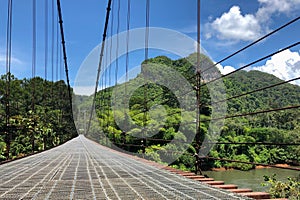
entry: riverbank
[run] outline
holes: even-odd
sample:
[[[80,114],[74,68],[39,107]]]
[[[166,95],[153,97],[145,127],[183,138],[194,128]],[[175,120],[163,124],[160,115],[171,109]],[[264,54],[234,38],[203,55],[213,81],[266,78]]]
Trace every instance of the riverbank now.
[[[272,168],[276,167],[274,168],[290,169],[299,168],[299,166],[292,166],[288,164],[275,164],[273,167],[271,166],[258,165],[254,167],[256,168],[250,170],[261,169],[265,169]],[[212,168],[209,170],[207,171],[225,171],[232,170],[236,170],[238,169],[230,168],[221,167],[219,168]]]
[[[219,169],[216,171],[203,171],[203,174],[207,175],[208,177],[213,178],[216,180],[221,180],[225,182],[225,184],[234,184],[239,186],[239,188],[250,188],[254,191],[259,191],[263,192],[268,190],[268,188],[262,186],[262,183],[265,183],[264,178],[264,176],[271,176],[276,173],[276,179],[282,181],[286,181],[288,176],[289,177],[298,177],[300,174],[300,172],[292,170],[276,168],[268,168],[265,167],[261,168],[254,169],[247,171],[243,171],[231,169]]]

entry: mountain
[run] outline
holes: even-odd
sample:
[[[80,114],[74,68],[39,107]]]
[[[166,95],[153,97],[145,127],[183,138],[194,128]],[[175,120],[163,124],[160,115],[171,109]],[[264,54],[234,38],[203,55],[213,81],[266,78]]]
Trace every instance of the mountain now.
[[[228,102],[230,105],[230,112],[234,113],[235,112],[240,110],[248,112],[254,111],[258,109],[265,109],[280,108],[289,106],[294,105],[299,105],[300,101],[300,87],[296,85],[290,84],[288,83],[273,87],[260,91],[250,94],[244,98],[242,98],[242,101],[238,102],[238,100]],[[280,83],[284,82],[284,81],[270,74],[258,71],[240,71],[230,76],[224,80],[227,90],[228,97],[234,96],[253,91]]]
[[[143,62],[141,72],[136,78],[117,86],[104,89],[97,94],[96,111],[101,129],[101,134],[91,132],[90,136],[101,143],[109,146],[113,144],[130,152],[144,153],[147,158],[161,162],[172,160],[172,164],[178,167],[190,170],[194,168],[194,154],[197,148],[197,143],[194,138],[196,130],[195,121],[196,106],[183,104],[186,94],[192,94],[195,98],[197,88],[196,73],[201,71],[200,104],[201,123],[199,136],[202,141],[214,127],[208,127],[213,119],[212,112],[223,109],[214,105],[216,100],[227,103],[226,116],[225,122],[222,126],[219,141],[226,144],[218,144],[210,151],[209,156],[217,158],[224,158],[252,162],[273,164],[280,163],[300,163],[300,145],[280,145],[280,143],[300,143],[300,115],[299,108],[270,112],[273,110],[300,105],[300,87],[289,83],[281,84],[273,88],[272,85],[284,82],[273,75],[257,71],[241,71],[222,78],[219,72],[210,59],[204,55],[199,55],[200,68],[195,67],[197,63],[197,54],[193,54],[188,57],[176,60],[172,60],[164,56],[149,59]],[[254,165],[209,160],[209,167],[231,167],[246,170],[254,167]],[[177,158],[174,152],[181,152],[187,152]],[[128,109],[121,106],[124,101],[128,103]],[[181,141],[180,145],[169,142],[174,140]],[[184,85],[189,85],[190,92]],[[146,84],[145,80],[153,80]],[[268,143],[276,143],[276,145],[268,145]],[[251,143],[246,145],[236,143]],[[184,94],[183,90],[187,90]]]

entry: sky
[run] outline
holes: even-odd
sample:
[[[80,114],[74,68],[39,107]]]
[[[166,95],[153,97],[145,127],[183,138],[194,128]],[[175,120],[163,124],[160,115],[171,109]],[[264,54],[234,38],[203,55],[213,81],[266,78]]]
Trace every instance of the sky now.
[[[300,6],[300,0],[201,0],[201,46],[209,57],[216,63],[220,60],[282,25],[299,16]],[[81,86],[77,82],[87,80],[94,82],[99,60],[97,47],[102,41],[107,2],[106,0],[61,0],[62,13],[63,17],[70,81],[71,86]],[[178,49],[185,48],[184,41],[188,39],[196,40],[197,34],[197,0],[150,0],[150,26],[163,30],[162,35],[149,32],[151,40],[164,47],[162,49],[149,49],[149,57],[165,55],[175,59],[185,55],[173,52],[163,44],[169,38],[162,40],[164,34],[175,35],[175,40],[183,43],[173,42]],[[60,54],[60,48],[56,5],[56,1],[37,0],[37,46],[36,75],[52,80],[63,78],[63,72]],[[32,40],[32,0],[13,0],[12,52],[11,72],[20,79],[32,77]],[[260,58],[284,48],[299,41],[300,29],[300,19],[298,21],[239,54],[217,65],[223,74],[228,73]],[[258,63],[245,70],[258,70],[272,74],[284,80],[289,80],[300,76],[300,46],[295,46]],[[0,74],[5,74],[6,32],[7,10],[7,0],[0,0]],[[129,29],[133,31],[138,28],[143,29],[145,25],[145,0],[131,0]],[[142,49],[138,48],[129,53],[129,67],[137,74],[139,64],[144,60],[144,54]],[[127,0],[121,0],[120,10],[119,33],[125,32],[127,28]],[[112,4],[112,14],[108,30],[108,38],[117,34],[117,0]],[[120,68],[118,76],[121,78],[124,73],[125,57],[123,53],[120,57]],[[91,90],[83,87],[76,91],[81,94],[91,93]],[[45,27],[45,2],[47,2],[48,22]],[[92,74],[82,78],[78,73],[85,70]],[[187,54],[192,53],[195,49],[192,43]],[[91,69],[86,66],[84,62],[89,62],[89,65],[94,65]],[[45,41],[46,34],[48,36],[47,49]],[[130,42],[134,43],[136,38],[131,37]],[[54,15],[52,15],[52,2],[54,6]],[[48,32],[44,34],[47,26]],[[91,55],[95,56],[89,61]],[[127,43],[122,43],[123,48]],[[172,47],[172,41],[168,45]],[[47,73],[44,72],[47,65]],[[106,59],[110,56],[106,54]],[[295,84],[300,84],[299,80]]]

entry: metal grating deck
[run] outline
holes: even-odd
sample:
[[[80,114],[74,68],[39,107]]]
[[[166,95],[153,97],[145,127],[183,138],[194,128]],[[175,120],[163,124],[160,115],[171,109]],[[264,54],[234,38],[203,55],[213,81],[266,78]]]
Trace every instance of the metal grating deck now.
[[[60,146],[44,152],[12,162],[0,165],[0,199],[107,199],[207,199],[245,199],[247,198],[227,191],[217,189],[207,185],[147,164],[124,154],[115,152],[107,148],[97,144],[87,139],[83,135],[76,138]]]

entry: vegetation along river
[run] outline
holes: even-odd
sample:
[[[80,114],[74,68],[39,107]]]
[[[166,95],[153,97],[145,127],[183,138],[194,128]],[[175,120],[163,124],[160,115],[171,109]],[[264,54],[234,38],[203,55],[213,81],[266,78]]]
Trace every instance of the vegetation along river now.
[[[296,177],[300,176],[300,172],[299,171],[283,169],[275,168],[264,168],[262,169],[258,169],[246,171],[233,170],[219,171],[204,171],[203,173],[210,177],[210,178],[214,178],[216,180],[221,180],[225,182],[225,184],[234,184],[238,186],[238,188],[249,188],[253,190],[254,191],[266,191],[268,187],[264,187],[260,184],[264,182],[264,175],[271,176],[276,173],[276,176],[277,180],[286,181],[287,181],[287,177]]]

